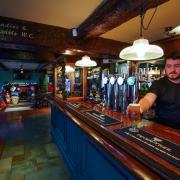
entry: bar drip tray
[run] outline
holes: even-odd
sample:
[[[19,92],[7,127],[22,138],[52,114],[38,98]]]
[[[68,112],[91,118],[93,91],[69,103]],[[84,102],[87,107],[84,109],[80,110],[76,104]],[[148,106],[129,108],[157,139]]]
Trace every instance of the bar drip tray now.
[[[114,132],[132,141],[142,147],[148,150],[172,164],[178,167],[179,169],[180,165],[180,146],[177,144],[173,143],[170,141],[154,135],[143,130],[139,129],[139,132],[131,132],[129,129],[129,127],[126,128],[116,129],[115,128]]]
[[[120,123],[121,122],[110,117],[96,111],[92,110],[88,111],[86,111],[83,113],[90,117],[95,121],[102,125],[106,126]]]
[[[87,107],[83,105],[80,103],[72,103],[70,102],[66,105],[68,106],[75,109],[82,110],[87,110]]]

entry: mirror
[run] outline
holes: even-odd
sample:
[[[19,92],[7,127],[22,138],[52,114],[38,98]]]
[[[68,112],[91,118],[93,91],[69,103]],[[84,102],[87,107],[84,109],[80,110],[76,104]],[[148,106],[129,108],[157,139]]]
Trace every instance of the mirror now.
[[[72,64],[66,64],[65,69],[65,90],[66,96],[67,98],[72,97],[79,97],[83,96],[83,69],[78,67],[76,67]],[[62,67],[58,67],[57,70],[57,79],[56,94],[62,95]]]

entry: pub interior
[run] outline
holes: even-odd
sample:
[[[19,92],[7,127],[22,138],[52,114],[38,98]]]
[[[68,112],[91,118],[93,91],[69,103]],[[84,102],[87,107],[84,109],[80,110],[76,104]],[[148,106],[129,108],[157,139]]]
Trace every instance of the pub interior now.
[[[180,27],[179,0],[139,0],[135,1],[105,0],[84,0],[72,1],[68,0],[52,1],[35,1],[5,0],[1,2],[0,13],[0,180],[7,180],[55,179],[89,180],[110,179],[114,180],[127,179],[180,179],[180,119],[176,118],[177,124],[163,122],[162,118],[160,122],[156,122],[158,101],[154,101],[148,110],[141,112],[141,104],[139,100],[147,96],[153,83],[167,77],[167,72],[165,62],[166,57],[174,52],[180,55]],[[174,74],[178,76],[173,80],[180,91],[180,71],[178,62],[174,67]],[[180,112],[180,101],[176,91],[174,102],[177,106],[177,113]]]

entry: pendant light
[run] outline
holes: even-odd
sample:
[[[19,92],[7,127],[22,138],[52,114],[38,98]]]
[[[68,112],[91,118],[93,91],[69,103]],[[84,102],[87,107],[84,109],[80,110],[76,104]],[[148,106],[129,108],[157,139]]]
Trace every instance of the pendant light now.
[[[91,60],[89,56],[85,55],[86,56],[83,56],[81,60],[76,61],[75,66],[84,67],[92,67],[97,66],[97,63],[95,61]]]
[[[126,60],[136,60],[134,61],[149,60],[156,59],[162,57],[164,54],[163,49],[160,47],[156,45],[150,45],[148,40],[143,38],[142,33],[142,29],[147,30],[154,16],[157,9],[157,7],[156,7],[154,12],[149,22],[147,27],[144,27],[144,23],[143,22],[145,13],[144,15],[144,13],[143,6],[141,9],[140,17],[141,21],[140,28],[140,38],[134,41],[132,46],[126,48],[121,51],[119,55],[120,58]]]
[[[180,33],[180,25],[176,26],[176,27],[171,29],[168,33],[170,35],[179,35]]]
[[[66,65],[65,68],[65,72],[68,73],[74,72],[74,68],[68,65]]]

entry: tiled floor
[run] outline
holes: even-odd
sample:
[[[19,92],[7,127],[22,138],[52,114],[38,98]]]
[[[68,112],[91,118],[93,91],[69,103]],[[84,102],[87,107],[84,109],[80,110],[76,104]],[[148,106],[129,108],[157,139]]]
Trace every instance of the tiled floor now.
[[[0,180],[69,180],[71,179],[67,171],[66,167],[62,158],[56,146],[52,141],[50,134],[50,109],[40,109],[42,110],[27,111],[4,113],[0,113]]]

